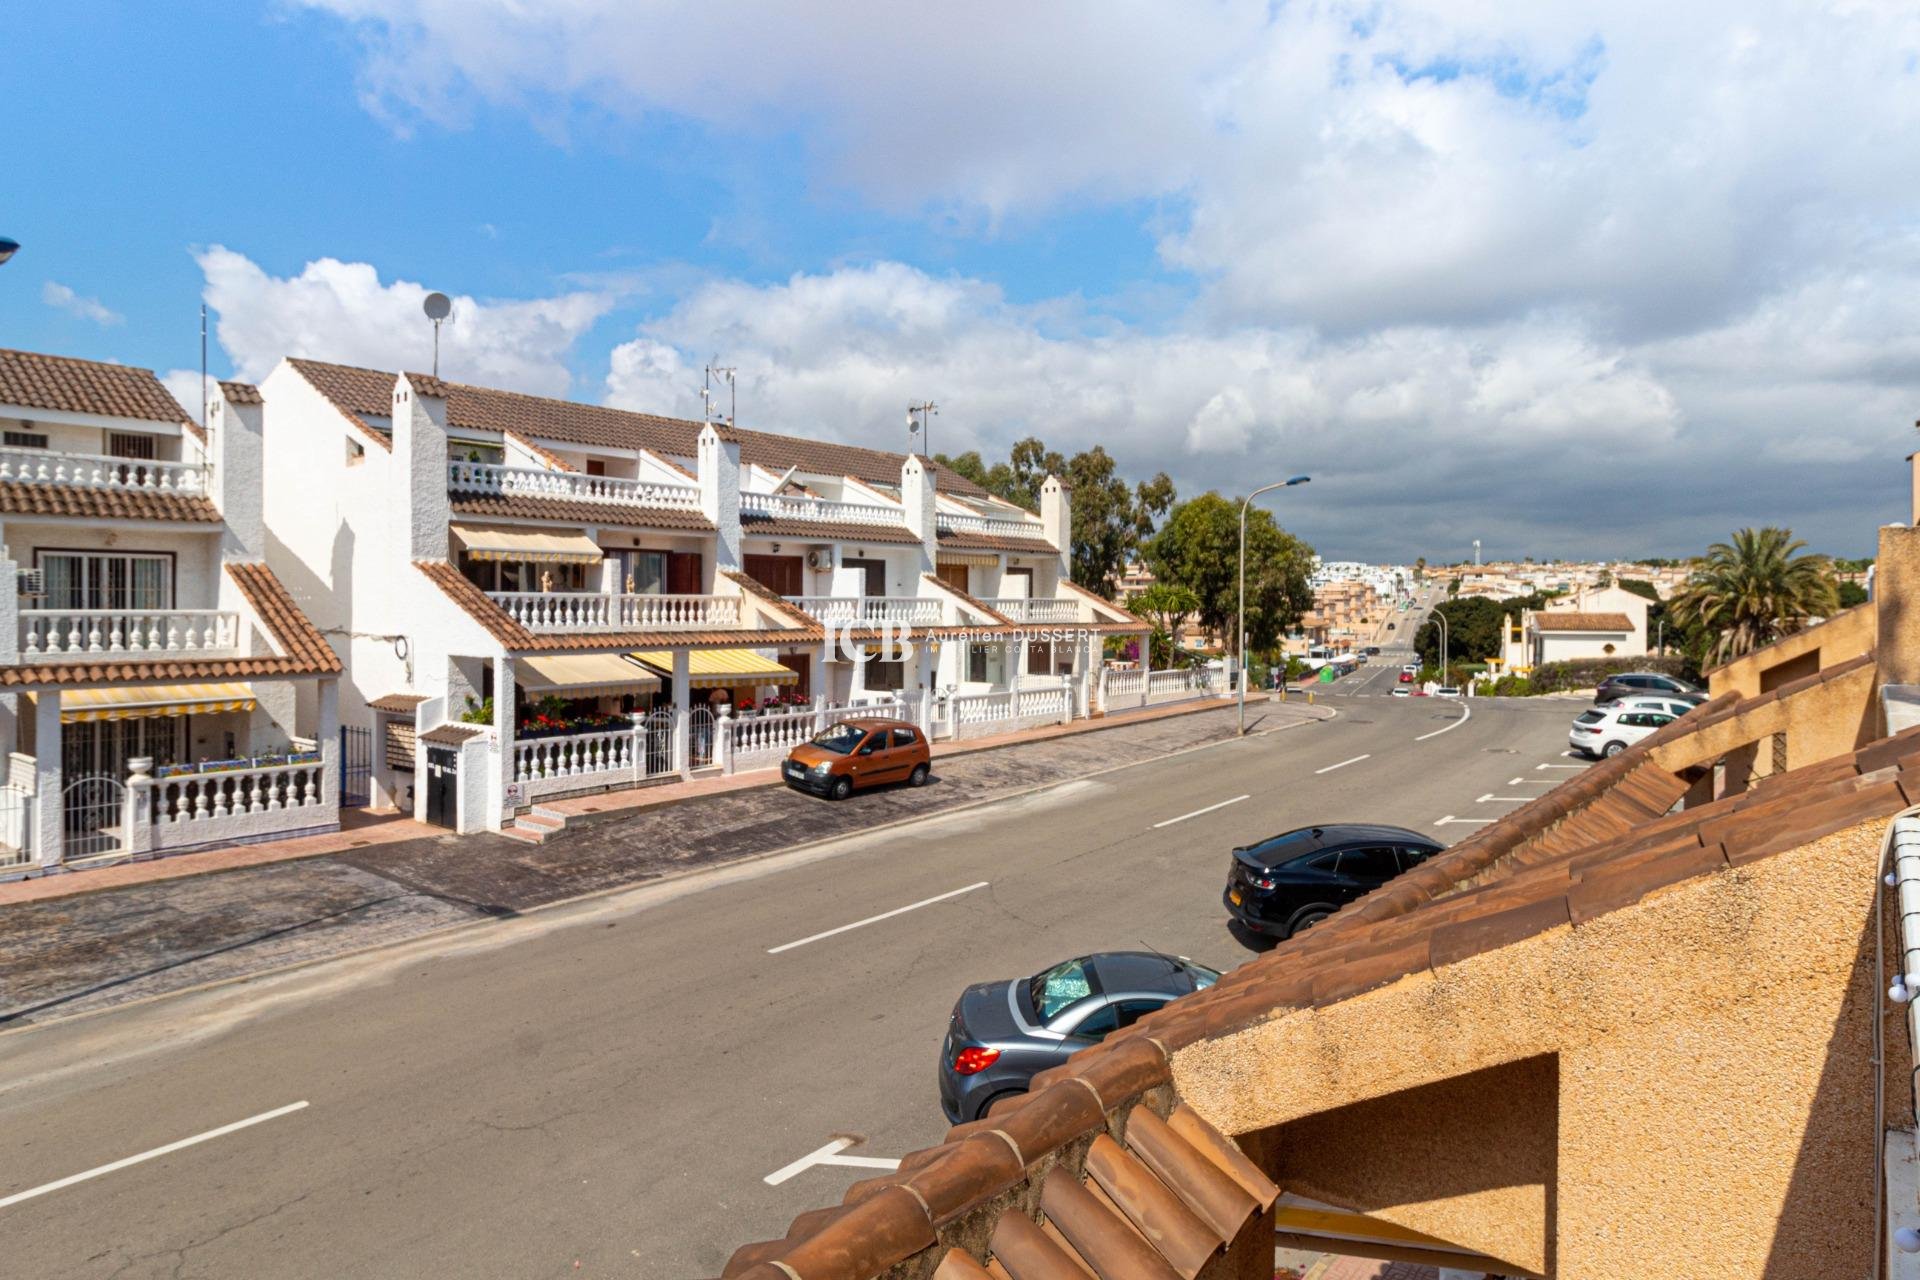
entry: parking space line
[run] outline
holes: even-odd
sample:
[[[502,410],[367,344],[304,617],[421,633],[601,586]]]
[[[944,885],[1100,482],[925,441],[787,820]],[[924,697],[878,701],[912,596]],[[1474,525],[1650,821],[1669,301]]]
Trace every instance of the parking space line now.
[[[1414,738],[1416,742],[1422,741],[1457,728],[1471,718],[1471,709],[1466,700],[1461,700],[1462,716],[1440,729]]]
[[[768,949],[767,954],[777,954],[871,924],[879,922],[986,887],[990,882],[982,881],[901,907]]]
[[[843,1137],[835,1140],[762,1178],[766,1184],[776,1186],[813,1167],[825,1165],[891,1171],[898,1169],[900,1161],[896,1159],[841,1155],[845,1149],[855,1144],[856,1139]]]
[[[1507,786],[1520,785],[1537,785],[1550,786],[1559,785],[1548,779],[1529,779],[1522,777],[1516,777],[1508,780]]]
[[[1370,758],[1370,753],[1360,755],[1314,771],[1317,774],[1323,774]]]
[[[1542,763],[1535,766],[1535,770],[1556,769],[1583,769],[1589,766],[1581,764],[1570,764]]]
[[[76,1174],[1,1198],[0,1209],[217,1138],[307,1108],[309,1103],[303,1100]]]
[[[1491,794],[1487,794],[1477,798],[1476,803],[1500,802],[1505,803],[1527,803],[1537,797],[1504,797]]]
[[[1153,829],[1158,829],[1199,816],[1206,814],[1250,798],[1250,796],[1245,794],[1157,823],[1153,824]]]
[[[1482,825],[1496,821],[1494,817],[1479,818],[1471,817],[1457,817],[1453,815],[1448,815],[1435,821],[1434,825],[1438,826],[1452,824],[1465,824]]]

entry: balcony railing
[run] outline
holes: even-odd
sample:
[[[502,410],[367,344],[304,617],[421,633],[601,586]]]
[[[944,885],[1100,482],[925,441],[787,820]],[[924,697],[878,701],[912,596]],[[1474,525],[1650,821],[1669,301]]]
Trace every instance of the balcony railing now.
[[[935,598],[859,596],[788,596],[787,601],[821,622],[868,624],[888,623],[927,626],[938,625],[942,620],[942,602]]]
[[[983,598],[982,603],[1016,623],[1068,623],[1082,620],[1080,601],[1071,599],[1014,597]]]
[[[476,462],[448,461],[449,491],[565,499],[569,500],[692,510],[701,508],[697,486]]]
[[[739,598],[734,596],[647,594],[489,592],[490,598],[518,624],[535,633],[618,632],[733,627],[739,624]]]
[[[898,526],[903,523],[904,513],[899,507],[743,491],[740,495],[740,509],[743,516],[750,515],[773,519],[788,519],[876,525]]]
[[[132,489],[200,495],[207,491],[207,469],[200,464],[58,452],[40,449],[0,448],[0,481],[48,484],[78,487]]]
[[[239,618],[236,612],[209,610],[100,611],[47,609],[20,610],[20,651],[22,658],[90,656],[137,656],[233,653],[239,644]]]
[[[937,528],[950,531],[976,533],[994,536],[1007,536],[1045,539],[1043,528],[1039,522],[1018,517],[1003,517],[980,515],[967,515],[941,512],[936,515]]]

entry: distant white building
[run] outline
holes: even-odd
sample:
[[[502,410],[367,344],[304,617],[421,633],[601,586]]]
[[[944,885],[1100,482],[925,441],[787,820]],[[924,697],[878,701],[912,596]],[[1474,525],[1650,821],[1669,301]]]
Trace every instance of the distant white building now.
[[[1546,610],[1525,610],[1509,627],[1503,654],[1509,670],[1525,670],[1550,662],[1589,658],[1638,657],[1648,654],[1647,614],[1650,602],[1634,592],[1611,586],[1582,588],[1568,596],[1551,601]]]

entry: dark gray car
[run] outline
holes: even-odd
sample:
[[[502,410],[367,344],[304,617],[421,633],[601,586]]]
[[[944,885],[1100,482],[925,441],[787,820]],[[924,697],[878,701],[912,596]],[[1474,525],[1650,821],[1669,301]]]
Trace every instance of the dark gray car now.
[[[951,1124],[979,1119],[995,1099],[1026,1091],[1032,1077],[1179,996],[1213,985],[1219,972],[1185,959],[1148,952],[1115,952],[1076,957],[1028,978],[988,982],[967,987],[955,1005],[939,1062],[939,1089],[942,1108]]]

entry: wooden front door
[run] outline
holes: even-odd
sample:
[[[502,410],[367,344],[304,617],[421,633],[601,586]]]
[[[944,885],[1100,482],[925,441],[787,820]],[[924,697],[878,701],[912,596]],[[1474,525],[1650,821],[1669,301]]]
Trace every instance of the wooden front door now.
[[[811,698],[810,678],[811,672],[811,662],[808,654],[778,654],[775,659],[783,666],[796,672],[798,676],[798,682],[790,687],[792,692],[804,698]]]
[[[804,594],[803,581],[804,559],[799,556],[748,554],[743,557],[746,573],[777,594],[784,596],[796,596]]]
[[[702,556],[698,553],[669,552],[667,559],[667,594],[696,595],[703,593]]]

